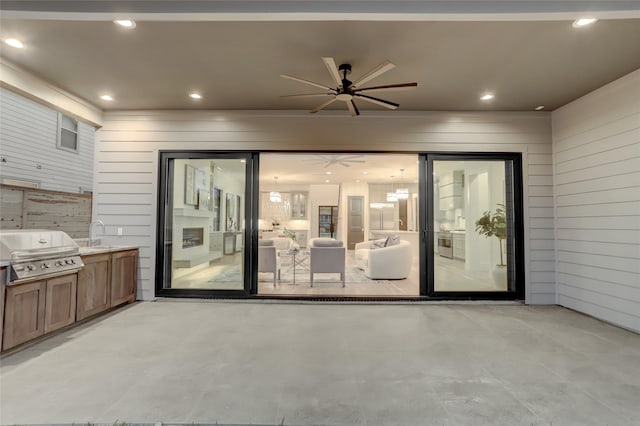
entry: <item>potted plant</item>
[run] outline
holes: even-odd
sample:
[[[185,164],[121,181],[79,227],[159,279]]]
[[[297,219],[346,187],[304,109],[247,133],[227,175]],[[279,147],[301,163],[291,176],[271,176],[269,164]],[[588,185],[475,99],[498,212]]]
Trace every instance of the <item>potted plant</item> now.
[[[501,285],[506,286],[507,282],[507,269],[504,261],[503,246],[507,236],[507,225],[505,207],[503,204],[496,204],[495,212],[490,211],[485,211],[481,217],[475,223],[477,232],[487,238],[494,236],[499,240],[500,256],[500,264],[496,266],[492,272],[493,278],[495,283]]]

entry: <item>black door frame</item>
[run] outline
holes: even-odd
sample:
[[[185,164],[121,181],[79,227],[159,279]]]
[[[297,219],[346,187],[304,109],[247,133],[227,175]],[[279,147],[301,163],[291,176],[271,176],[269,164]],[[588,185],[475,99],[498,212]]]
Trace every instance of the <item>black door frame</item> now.
[[[425,295],[431,300],[525,300],[524,241],[523,190],[522,169],[522,155],[518,153],[448,153],[425,153],[421,155],[420,169],[421,175],[420,184],[424,183],[424,187],[420,188],[421,193],[420,202],[420,224],[423,235],[423,242],[420,253],[420,280],[421,295]],[[436,230],[433,229],[434,218],[433,163],[439,160],[461,161],[502,160],[511,164],[511,180],[506,179],[510,176],[505,176],[505,184],[511,187],[513,210],[509,223],[513,237],[507,245],[507,257],[512,249],[514,262],[508,264],[508,278],[513,284],[513,289],[505,292],[441,292],[435,291],[435,285],[434,278],[435,274],[434,261],[435,257],[434,244],[434,235]]]
[[[389,151],[360,152],[356,154],[371,155],[397,154],[416,155],[419,161],[419,259],[420,263],[419,280],[419,296],[389,297],[370,297],[365,299],[423,300],[524,300],[525,295],[523,190],[522,167],[522,154],[509,152],[489,153],[449,152],[419,152]],[[324,150],[302,151],[281,150],[239,151],[164,150],[159,152],[157,219],[155,281],[156,295],[163,297],[222,298],[328,299],[325,295],[313,296],[290,295],[286,296],[257,294],[258,284],[257,260],[258,256],[259,164],[261,154],[294,153],[308,154],[317,153],[354,153],[354,151],[328,151]],[[511,160],[513,189],[514,269],[511,275],[515,281],[515,291],[501,292],[434,292],[434,247],[433,209],[428,208],[433,205],[433,159],[440,160]],[[185,159],[189,158],[204,159],[214,158],[231,159],[245,159],[247,163],[245,192],[244,279],[244,290],[182,289],[163,288],[165,271],[170,265],[164,257],[164,237],[167,206],[172,200],[171,178],[170,159]],[[361,296],[336,297],[331,298],[348,300],[365,298]]]
[[[254,243],[257,239],[258,208],[255,204],[258,197],[257,178],[257,172],[259,168],[259,156],[257,152],[249,151],[213,151],[159,150],[157,213],[156,242],[155,289],[156,296],[165,297],[184,297],[201,298],[222,297],[243,298],[255,293],[254,283],[257,283],[257,268],[252,267],[254,260],[257,261],[257,247]],[[167,250],[169,260],[165,251],[166,242],[165,237],[167,214],[171,214],[173,202],[173,159],[237,159],[246,161],[245,176],[245,201],[244,218],[245,222],[244,239],[244,288],[239,290],[192,289],[178,288],[164,288],[165,276],[171,272],[170,246]]]

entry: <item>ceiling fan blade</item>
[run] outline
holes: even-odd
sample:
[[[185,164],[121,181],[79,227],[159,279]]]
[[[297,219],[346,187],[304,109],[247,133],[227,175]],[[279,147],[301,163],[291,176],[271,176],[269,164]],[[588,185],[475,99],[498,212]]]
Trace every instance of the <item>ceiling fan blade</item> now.
[[[309,112],[312,113],[316,113],[321,110],[325,108],[334,102],[338,101],[336,100],[338,99],[334,98],[318,106]]]
[[[284,98],[288,98],[305,97],[309,97],[328,96],[335,96],[335,93],[317,93],[315,94],[304,94],[284,95],[279,97]]]
[[[360,158],[364,157],[364,155],[346,155],[348,156],[343,156],[340,160],[340,161],[344,161],[353,159]]]
[[[399,90],[406,90],[411,89],[417,87],[418,83],[414,82],[415,83],[410,83],[396,84],[379,86],[369,87],[362,88],[354,90],[354,92],[358,92],[368,90],[386,91]]]
[[[322,59],[326,66],[333,79],[336,83],[338,87],[342,86],[342,80],[338,69],[333,58],[329,57],[323,57]]]
[[[359,87],[363,84],[390,70],[396,66],[388,60],[379,65],[375,68],[363,76],[351,86]]]
[[[354,97],[357,97],[368,102],[372,103],[391,109],[396,110],[399,106],[399,104],[392,102],[373,97],[361,94],[354,94]]]
[[[353,117],[360,115],[359,111],[353,100],[348,100],[350,101],[346,102],[348,108],[352,116],[355,116]]]
[[[350,167],[350,165],[346,163],[342,162],[337,163],[345,167]]]
[[[325,85],[324,85],[307,80],[292,76],[285,74],[283,74],[279,75],[283,78],[288,79],[317,87],[328,90],[332,91],[336,91],[333,89]]]

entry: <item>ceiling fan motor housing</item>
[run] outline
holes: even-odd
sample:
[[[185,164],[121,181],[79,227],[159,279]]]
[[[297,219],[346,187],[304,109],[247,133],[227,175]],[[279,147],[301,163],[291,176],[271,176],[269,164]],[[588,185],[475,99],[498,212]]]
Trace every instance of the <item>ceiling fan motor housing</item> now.
[[[343,74],[342,85],[342,89],[341,93],[344,93],[351,94],[349,88],[350,88],[352,84],[353,83],[346,78],[351,72],[352,68],[350,64],[341,64],[338,68]]]

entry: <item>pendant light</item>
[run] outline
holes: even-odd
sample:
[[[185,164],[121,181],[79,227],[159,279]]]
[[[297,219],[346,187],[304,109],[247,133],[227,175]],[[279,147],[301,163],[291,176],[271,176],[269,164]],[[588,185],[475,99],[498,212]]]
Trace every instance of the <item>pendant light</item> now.
[[[398,200],[401,199],[408,199],[409,197],[409,190],[410,189],[401,187],[402,188],[397,188],[395,192],[396,193],[396,197]],[[400,185],[402,185],[403,181],[403,175],[404,169],[400,169],[401,174]]]
[[[282,196],[280,192],[276,191],[273,191],[269,193],[269,198],[271,202],[278,203],[282,202]],[[278,177],[276,176],[274,176],[274,180],[276,187],[277,185],[277,181]]]

